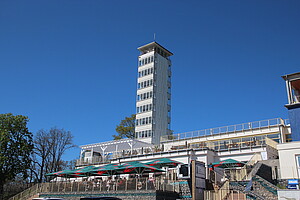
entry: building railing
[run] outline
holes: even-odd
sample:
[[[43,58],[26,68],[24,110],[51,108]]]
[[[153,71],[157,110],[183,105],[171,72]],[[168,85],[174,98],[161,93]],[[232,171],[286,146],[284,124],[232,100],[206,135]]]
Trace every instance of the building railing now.
[[[271,119],[259,121],[244,123],[240,124],[221,127],[208,129],[201,130],[188,132],[170,135],[164,136],[161,137],[161,142],[169,142],[178,140],[189,139],[200,137],[204,137],[206,136],[222,134],[229,133],[245,131],[247,131],[255,129],[266,128],[275,127],[281,125],[285,125],[285,120],[284,120],[280,118],[274,118],[276,119]]]
[[[171,191],[175,192],[179,192],[180,188],[179,189],[179,184],[176,184],[177,181],[164,179],[140,178],[132,178],[128,179],[120,179],[113,181],[108,179],[103,181],[99,179],[92,181],[83,181],[77,182],[73,181],[73,182],[68,181],[50,182],[37,184],[21,193],[9,199],[10,200],[20,200],[27,199],[39,193],[49,194],[50,193],[75,193],[82,192],[80,193],[89,192],[97,192],[120,191],[129,191],[152,190]]]
[[[16,195],[8,199],[11,200],[22,200],[27,199],[31,197],[40,192],[42,184],[36,184],[31,187]]]
[[[120,151],[114,152],[110,152],[110,156],[105,156],[105,158],[97,157],[94,160],[93,158],[91,159],[82,158],[77,160],[76,162],[76,166],[81,166],[93,164],[94,165],[109,163],[114,159],[130,157],[141,155],[152,154],[163,152],[163,149],[160,147],[156,146],[152,148],[151,147],[147,147],[132,149],[131,151],[131,149]]]
[[[96,165],[100,165],[110,163],[110,160],[108,159],[103,158],[100,156],[94,156],[89,159],[85,158],[79,159],[76,160],[76,166],[81,166],[93,164]]]
[[[255,153],[247,163],[246,165],[248,166],[252,166],[257,163],[257,162],[262,160],[262,156],[260,152],[259,153]]]
[[[277,144],[279,144],[275,141],[267,137],[264,139],[266,140],[266,144],[271,147],[275,149],[277,149]]]

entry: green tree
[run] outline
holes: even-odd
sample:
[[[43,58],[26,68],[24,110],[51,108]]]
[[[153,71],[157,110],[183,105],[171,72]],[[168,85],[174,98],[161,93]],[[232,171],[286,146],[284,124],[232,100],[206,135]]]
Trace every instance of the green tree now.
[[[125,138],[129,138],[133,139],[135,136],[135,122],[136,116],[137,115],[133,114],[129,117],[125,117],[125,119],[121,121],[119,125],[116,126],[116,133],[117,131],[118,135],[113,135],[114,140],[117,140]]]
[[[15,116],[10,113],[6,114],[0,114],[0,199],[3,199],[3,188],[4,184],[11,180],[13,180],[16,176],[21,175],[25,178],[27,177],[27,172],[30,167],[30,163],[31,161],[30,156],[32,152],[33,146],[32,137],[32,133],[28,130],[27,126],[27,122],[29,121],[28,117],[20,115]]]

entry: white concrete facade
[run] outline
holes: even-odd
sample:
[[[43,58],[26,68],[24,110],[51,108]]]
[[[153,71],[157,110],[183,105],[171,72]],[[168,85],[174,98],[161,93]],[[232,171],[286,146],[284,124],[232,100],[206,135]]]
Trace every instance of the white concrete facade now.
[[[171,75],[171,62],[169,58],[173,54],[157,43],[153,42],[137,49],[142,53],[138,58],[138,80],[136,110],[136,128],[135,126],[136,139],[159,145],[161,136],[169,134],[170,120],[170,113],[171,107],[170,103],[171,95],[170,89],[171,85],[170,79]]]
[[[279,156],[279,160],[281,172],[281,178],[284,179],[300,179],[300,143],[298,140],[297,142],[293,142],[278,144],[277,147]]]

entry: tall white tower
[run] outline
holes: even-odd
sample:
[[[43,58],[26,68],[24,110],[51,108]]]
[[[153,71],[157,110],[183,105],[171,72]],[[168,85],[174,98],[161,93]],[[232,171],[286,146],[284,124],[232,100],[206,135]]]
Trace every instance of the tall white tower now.
[[[171,60],[168,58],[173,55],[172,53],[160,45],[156,42],[153,42],[138,48],[141,53],[138,59],[138,84],[137,91],[136,114],[136,125],[135,130],[136,138],[143,141],[159,145],[161,136],[170,134],[170,129],[171,93]]]

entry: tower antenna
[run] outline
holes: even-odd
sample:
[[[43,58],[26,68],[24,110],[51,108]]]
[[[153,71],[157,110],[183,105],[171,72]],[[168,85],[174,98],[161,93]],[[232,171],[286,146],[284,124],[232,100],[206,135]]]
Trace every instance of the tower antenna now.
[[[154,42],[156,42],[156,34],[154,32]]]

